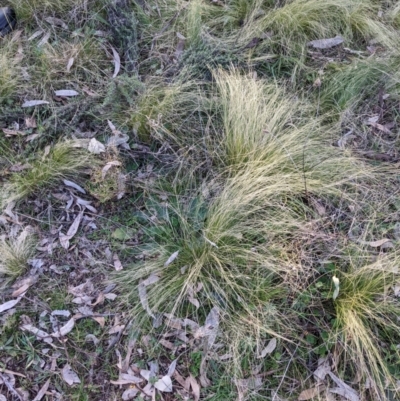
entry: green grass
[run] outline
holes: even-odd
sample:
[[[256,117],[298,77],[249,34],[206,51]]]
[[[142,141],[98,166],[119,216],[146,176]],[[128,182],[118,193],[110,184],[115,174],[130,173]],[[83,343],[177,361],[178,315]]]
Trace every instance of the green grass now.
[[[55,145],[37,159],[32,162],[32,167],[27,171],[20,173],[15,173],[11,176],[9,181],[3,188],[0,194],[0,197],[3,207],[11,202],[19,200],[47,186],[53,185],[62,179],[69,178],[76,178],[76,175],[80,173],[91,165],[92,158],[90,153],[86,150],[76,147],[73,142],[64,141]]]

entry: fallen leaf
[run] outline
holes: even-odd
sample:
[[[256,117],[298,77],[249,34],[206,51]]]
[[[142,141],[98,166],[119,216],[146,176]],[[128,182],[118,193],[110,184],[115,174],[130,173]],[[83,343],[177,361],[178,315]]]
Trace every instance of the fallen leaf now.
[[[192,389],[192,392],[194,397],[194,401],[199,401],[200,397],[200,386],[192,375],[193,374],[189,374],[189,376],[186,380],[188,381],[188,383]]]
[[[99,341],[96,336],[92,334],[87,334],[85,337],[85,341],[88,342],[90,341],[93,342],[94,345],[96,345],[100,343],[100,339]]]
[[[122,400],[125,401],[129,400],[134,399],[139,392],[139,390],[135,388],[129,388],[123,392],[122,396]]]
[[[1,313],[12,308],[19,303],[19,302],[22,298],[23,297],[19,297],[15,300],[11,300],[0,305],[0,313]]]
[[[160,391],[163,392],[172,392],[173,390],[172,380],[171,380],[170,376],[166,375],[167,376],[164,376],[155,383],[154,382],[154,387]]]
[[[117,254],[114,254],[113,257],[113,261],[115,270],[117,271],[121,271],[123,268],[122,264]]]
[[[31,283],[26,283],[16,290],[10,295],[13,297],[17,297],[26,292],[33,283],[33,282]]]
[[[101,327],[104,327],[105,325],[105,318],[100,316],[96,316],[91,318],[96,321]]]
[[[103,167],[102,172],[102,177],[103,181],[106,175],[108,170],[113,166],[121,166],[121,162],[117,161],[110,161]]]
[[[58,90],[54,92],[56,96],[65,97],[73,97],[79,95],[79,93],[77,91],[73,90]]]
[[[62,377],[65,382],[69,385],[71,386],[75,383],[77,384],[81,383],[81,382],[76,372],[74,372],[69,364],[66,364],[62,370]]]
[[[159,342],[161,345],[168,349],[172,350],[176,350],[177,348],[173,343],[164,339],[160,339]]]
[[[44,31],[39,29],[40,30],[35,31],[28,39],[28,41],[30,41],[38,37],[44,33]]]
[[[347,400],[352,401],[357,401],[361,400],[357,392],[345,383],[339,378],[331,372],[328,372],[328,374],[331,378],[338,386],[338,388],[332,389],[330,389],[330,392],[335,392],[333,393],[339,394],[347,399]]]
[[[172,361],[168,369],[167,375],[171,377],[174,374],[176,367],[178,359],[176,359]]]
[[[118,74],[119,73],[121,64],[120,57],[117,51],[111,46],[110,45],[113,54],[114,68],[114,72],[112,78],[115,78]]]
[[[155,317],[150,308],[148,303],[146,286],[142,283],[139,283],[138,287],[138,291],[141,304],[144,309],[148,314],[150,316],[154,318],[156,318]]]
[[[340,287],[340,283],[339,278],[338,278],[334,275],[332,278],[332,282],[334,283],[335,289],[333,294],[332,299],[335,300],[339,294]]]
[[[164,267],[166,267],[172,263],[178,256],[179,254],[179,250],[175,252],[168,258],[169,259],[165,262]]]
[[[387,239],[386,238],[379,240],[375,241],[367,242],[365,244],[375,248],[380,247],[383,245],[388,242],[391,242],[390,239]]]
[[[73,236],[77,233],[78,229],[83,217],[83,211],[81,211],[75,219],[65,235],[60,232],[59,237],[61,246],[66,249],[70,248],[69,247],[69,240],[73,238]]]
[[[89,152],[96,154],[101,154],[99,153],[105,152],[105,145],[100,142],[94,138],[92,138],[89,143],[88,148]]]
[[[138,384],[144,381],[143,380],[143,379],[134,375],[126,373],[121,373],[120,376],[120,380],[123,380],[127,382],[127,383],[134,384]]]
[[[304,390],[301,392],[298,398],[298,401],[306,401],[311,399],[315,397],[319,394],[321,390],[321,386],[318,386],[316,387]]]
[[[25,138],[25,142],[30,142],[34,140],[40,136],[42,134],[34,134],[30,135]]]
[[[68,29],[68,27],[67,25],[62,19],[53,17],[48,17],[44,19],[46,20],[45,21],[54,26],[60,26],[65,29]]]
[[[308,42],[307,45],[319,49],[328,49],[336,46],[344,42],[344,38],[339,35],[335,36],[337,37],[332,38],[316,40]]]
[[[263,349],[261,353],[258,357],[259,358],[264,358],[267,354],[271,354],[275,349],[277,344],[277,340],[278,339],[274,338],[270,340],[267,346]]]
[[[44,100],[29,100],[24,102],[21,107],[25,108],[27,107],[31,107],[45,104],[49,104],[49,102]]]
[[[51,334],[52,336],[57,338],[63,336],[64,336],[70,332],[74,327],[75,323],[75,319],[73,318],[71,318],[66,324],[59,329],[60,330]]]
[[[38,340],[42,340],[47,343],[52,343],[53,341],[50,335],[46,332],[42,330],[37,328],[31,324],[25,324],[20,327],[23,330],[28,331],[33,334],[35,335]]]
[[[178,32],[177,33],[178,41],[174,55],[175,60],[178,61],[179,61],[182,56],[183,52],[185,48],[186,39],[183,35]]]
[[[315,379],[321,381],[325,380],[326,375],[331,371],[330,363],[328,358],[321,358],[318,362],[318,367],[314,372],[313,374]]]
[[[36,128],[37,126],[37,125],[36,121],[34,117],[26,117],[25,120],[25,124],[26,128]]]
[[[73,67],[74,61],[74,57],[70,57],[72,58],[69,58],[66,68],[67,72],[70,72],[72,65]]]
[[[46,393],[50,383],[50,379],[48,379],[39,391],[36,396],[32,401],[40,401]]]
[[[64,179],[63,182],[65,185],[71,187],[84,194],[86,194],[86,192],[82,187],[75,183],[69,180]]]
[[[47,43],[49,39],[51,34],[50,32],[46,32],[46,33],[43,37],[38,43],[37,46],[40,47],[41,47]]]
[[[19,135],[25,135],[26,133],[22,131],[9,129],[3,128],[2,127],[2,131],[6,134],[6,137],[14,136]]]

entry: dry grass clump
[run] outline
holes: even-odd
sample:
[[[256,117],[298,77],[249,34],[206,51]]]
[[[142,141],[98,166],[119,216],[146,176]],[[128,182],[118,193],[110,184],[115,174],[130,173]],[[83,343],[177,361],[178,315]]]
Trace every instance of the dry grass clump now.
[[[205,124],[207,120],[207,112],[209,108],[209,103],[204,96],[200,95],[197,83],[192,81],[184,82],[179,81],[168,84],[161,83],[157,79],[152,82],[148,82],[145,86],[140,89],[136,101],[124,114],[127,118],[124,122],[129,128],[133,128],[141,141],[148,142],[151,138],[162,143],[166,140],[172,141],[172,143],[184,146],[193,140],[200,141],[203,133]]]
[[[322,3],[317,0],[296,0],[285,3],[282,7],[277,8],[266,15],[260,23],[263,29],[272,30],[275,34],[276,41],[285,52],[299,52],[298,57],[302,53],[307,42],[311,40],[333,37],[339,34],[343,35],[346,39],[351,41],[376,39],[382,44],[388,47],[395,46],[394,33],[389,26],[375,19],[379,8],[378,4],[372,1],[344,0],[335,1],[329,0]]]
[[[92,156],[88,151],[76,147],[72,141],[65,141],[57,144],[52,148],[47,148],[41,157],[31,162],[31,169],[20,173],[14,173],[2,189],[0,193],[0,203],[3,207],[10,202],[21,199],[32,194],[43,187],[53,185],[62,178],[74,178],[85,169],[92,167],[94,161]]]
[[[35,237],[29,230],[25,229],[15,238],[11,238],[7,240],[4,238],[0,238],[0,276],[6,276],[6,278],[13,279],[21,275],[27,270],[27,260],[34,255],[36,243],[37,242]]]
[[[331,145],[334,134],[331,127],[323,126],[317,118],[313,118],[308,104],[287,94],[284,90],[251,77],[241,75],[236,72],[230,73],[219,71],[215,76],[220,95],[220,103],[224,129],[215,151],[222,159],[225,166],[234,172],[243,167],[247,170],[248,177],[257,189],[259,180],[265,180],[262,185],[271,180],[270,184],[277,184],[289,191],[296,188],[294,192],[317,190],[330,183],[336,183],[342,179],[347,179],[360,173],[360,165],[351,157]],[[252,178],[250,170],[256,172]]]
[[[77,8],[82,8],[86,1],[80,0],[71,0],[67,1],[61,0],[7,0],[5,5],[10,6],[15,9],[17,15],[17,19],[26,22],[30,23],[33,17],[36,16],[40,18],[40,15],[46,14],[48,15],[52,14],[56,14],[60,15],[65,12],[72,9]]]
[[[145,319],[145,313],[138,302],[137,283],[151,276],[157,276],[159,280],[147,288],[147,299],[152,313],[171,313],[186,317],[200,314],[189,301],[193,289],[201,285],[200,304],[206,307],[217,306],[222,309],[221,320],[227,337],[235,335],[236,340],[231,345],[234,354],[238,356],[241,343],[248,340],[257,345],[266,336],[285,338],[296,336],[296,317],[285,305],[287,294],[297,290],[288,286],[283,279],[294,269],[302,271],[302,262],[293,250],[293,243],[302,242],[308,207],[298,200],[313,193],[319,196],[342,195],[341,185],[345,182],[353,185],[356,177],[368,175],[368,169],[346,154],[334,149],[323,140],[316,140],[322,133],[317,123],[302,123],[301,114],[292,111],[296,104],[292,99],[285,99],[281,91],[254,79],[235,73],[218,72],[217,76],[224,133],[216,141],[213,158],[224,160],[222,177],[207,184],[210,198],[200,193],[189,198],[173,195],[155,219],[153,209],[149,209],[153,229],[143,228],[147,241],[144,262],[133,264],[119,273],[117,279],[133,305],[132,312],[138,319]],[[179,250],[178,256],[172,263],[165,265],[170,256]],[[240,357],[233,364],[240,370]],[[303,106],[298,100],[297,110]]]
[[[361,375],[368,383],[373,395],[373,399],[386,400],[385,389],[395,384],[394,379],[387,366],[385,352],[380,345],[385,341],[392,343],[398,340],[398,316],[400,312],[398,301],[394,298],[393,290],[397,284],[399,276],[397,257],[381,257],[375,263],[360,267],[352,266],[349,272],[339,274],[340,286],[339,295],[335,302],[335,307],[337,318],[338,337],[346,355],[343,359],[352,363],[354,371]]]
[[[15,93],[21,83],[21,73],[18,67],[19,63],[18,51],[19,35],[16,33],[5,38],[0,38],[1,51],[0,54],[0,105],[9,100]]]

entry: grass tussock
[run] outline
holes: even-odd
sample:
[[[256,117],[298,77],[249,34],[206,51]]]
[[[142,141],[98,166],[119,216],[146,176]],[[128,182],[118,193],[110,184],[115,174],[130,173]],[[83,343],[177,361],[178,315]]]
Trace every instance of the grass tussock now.
[[[383,45],[391,48],[395,45],[393,30],[385,24],[376,19],[376,15],[379,10],[377,3],[370,1],[346,0],[320,2],[316,0],[296,0],[286,3],[267,14],[262,20],[261,25],[263,29],[272,30],[276,35],[277,41],[285,52],[302,52],[306,43],[311,40],[332,37],[339,34],[344,36],[347,40],[356,42],[360,40],[367,41],[371,39],[376,39]]]
[[[20,173],[15,173],[11,176],[9,181],[3,188],[0,195],[1,203],[3,208],[9,202],[18,200],[30,195],[44,187],[53,185],[63,178],[76,179],[77,175],[87,169],[93,166],[93,159],[89,152],[80,148],[76,148],[73,142],[69,141],[57,143],[52,149],[49,148],[37,159],[31,162],[31,168],[27,171]]]
[[[323,197],[342,195],[341,185],[345,182],[352,184],[357,177],[368,175],[368,169],[351,157],[316,139],[318,124],[302,126],[293,110],[293,100],[284,98],[283,93],[254,79],[235,73],[218,72],[217,85],[220,90],[222,120],[224,129],[222,139],[215,147],[213,157],[225,160],[221,171],[229,171],[210,183],[196,197],[185,200],[175,194],[159,213],[152,229],[146,231],[145,261],[131,266],[118,274],[117,280],[123,287],[133,307],[132,313],[141,321],[146,319],[142,306],[138,303],[135,283],[152,275],[159,277],[159,281],[147,288],[147,299],[153,313],[173,313],[184,317],[198,314],[189,301],[191,292],[201,284],[201,305],[218,306],[222,311],[224,331],[228,337],[235,336],[236,340],[230,343],[233,354],[239,356],[242,342],[250,338],[255,345],[267,336],[292,339],[297,327],[287,321],[295,318],[285,305],[288,294],[298,291],[284,280],[295,270],[301,272],[303,268],[301,259],[293,251],[293,245],[307,241],[303,229],[310,209],[299,200],[304,196],[316,195]],[[166,260],[176,251],[180,253],[173,263],[165,267]],[[235,369],[240,369],[240,358],[236,358]]]
[[[1,39],[0,68],[0,106],[15,96],[17,90],[21,84],[21,74],[19,67],[21,52],[19,55],[18,50],[19,36],[16,32],[13,36],[7,38]]]
[[[24,229],[16,238],[11,238],[7,240],[4,238],[0,238],[0,276],[4,276],[8,279],[14,279],[23,274],[27,268],[27,262],[34,254],[37,241],[32,233],[28,229]]]
[[[397,337],[398,327],[397,318],[399,311],[398,301],[394,297],[393,291],[398,279],[398,258],[382,257],[375,263],[357,268],[353,267],[349,272],[340,274],[340,292],[335,304],[335,308],[337,315],[338,336],[343,344],[343,348],[353,365],[354,370],[358,372],[368,382],[374,398],[378,400],[385,400],[385,388],[394,385],[393,378],[385,360],[387,356],[379,345],[383,338],[390,341]]]

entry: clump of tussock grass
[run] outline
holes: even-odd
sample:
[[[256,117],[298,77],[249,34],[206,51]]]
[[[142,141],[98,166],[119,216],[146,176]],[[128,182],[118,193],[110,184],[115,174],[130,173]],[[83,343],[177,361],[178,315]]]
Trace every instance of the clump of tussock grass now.
[[[353,173],[356,177],[361,170],[357,161],[331,145],[334,134],[335,127],[323,126],[320,120],[312,116],[310,107],[307,103],[295,98],[275,85],[268,84],[251,76],[243,76],[236,72],[230,73],[218,71],[215,76],[220,97],[219,101],[224,128],[214,151],[222,160],[224,166],[234,172],[243,167],[247,169],[250,163],[251,169],[261,171],[254,175],[258,178],[263,175],[266,180],[282,177],[276,182],[287,183],[287,188],[296,188],[295,192],[324,188],[326,183],[336,183],[342,179],[348,179]]]
[[[7,240],[4,238],[0,238],[0,277],[5,276],[7,281],[9,279],[11,280],[16,278],[24,273],[27,268],[27,262],[34,254],[37,241],[35,237],[28,229],[24,229],[16,238],[11,238]]]
[[[339,274],[340,284],[340,290],[339,295],[335,302],[337,335],[345,354],[344,360],[351,362],[355,373],[361,374],[364,380],[368,380],[373,394],[373,399],[386,400],[385,389],[395,386],[395,381],[386,361],[384,351],[380,345],[383,341],[391,343],[398,342],[398,316],[400,312],[398,301],[394,298],[393,289],[398,281],[398,261],[396,256],[381,257],[374,263],[362,266],[351,266],[348,272]]]
[[[311,40],[331,37],[341,34],[348,40],[355,42],[362,40],[376,39],[382,44],[390,48],[395,45],[394,32],[389,26],[377,20],[376,16],[380,7],[373,1],[343,0],[336,1],[330,0],[322,3],[316,0],[295,0],[286,3],[281,7],[272,10],[263,17],[260,23],[261,28],[274,31],[276,42],[284,52],[296,54],[301,57],[304,53],[306,43]]]
[[[390,61],[386,60],[384,61],[376,59],[358,60],[349,65],[343,66],[337,66],[333,65],[328,67],[319,96],[319,102],[322,112],[335,111],[339,112],[348,111],[355,111],[360,104],[361,101],[376,93],[381,86],[389,86],[392,81],[392,73],[395,62],[395,58]]]
[[[81,8],[85,2],[82,0],[72,0],[68,1],[58,0],[7,0],[6,3],[10,6],[16,11],[17,19],[26,23],[30,23],[35,15],[40,18],[40,15],[47,14],[56,14],[61,15],[66,12],[75,8]]]
[[[126,116],[123,122],[127,127],[135,131],[142,142],[149,142],[151,138],[159,142],[170,140],[174,143],[186,146],[189,138],[194,139],[201,140],[201,135],[204,131],[207,120],[207,113],[210,108],[210,103],[204,96],[200,94],[200,88],[195,81],[182,82],[181,80],[167,84],[162,83],[156,79],[147,83],[139,91],[135,104],[128,109],[124,114]]]
[[[0,193],[0,203],[3,207],[10,202],[18,200],[30,195],[44,187],[53,185],[63,178],[70,178],[76,179],[77,175],[87,169],[93,166],[94,161],[93,157],[88,151],[76,147],[72,141],[65,141],[56,144],[47,154],[45,153],[40,157],[30,163],[32,167],[28,170],[20,173],[14,173],[2,189]]]
[[[18,67],[19,64],[17,51],[18,45],[18,38],[15,34],[1,39],[0,68],[0,104],[3,104],[11,99],[15,94],[21,83],[21,73]],[[17,40],[13,40],[14,37]]]
[[[215,141],[213,158],[223,160],[221,177],[208,183],[209,197],[200,192],[187,198],[174,193],[155,220],[153,207],[149,211],[153,229],[142,228],[147,236],[144,261],[133,264],[119,273],[116,279],[127,295],[134,316],[143,322],[147,318],[138,300],[136,284],[151,275],[157,275],[159,280],[147,288],[147,299],[153,313],[172,313],[183,317],[200,315],[188,301],[190,290],[201,284],[200,303],[206,310],[212,306],[221,307],[222,325],[228,338],[235,334],[235,340],[229,346],[237,357],[233,365],[236,371],[240,371],[239,347],[243,340],[250,338],[253,344],[259,344],[262,337],[273,336],[280,338],[296,338],[295,316],[285,305],[287,294],[297,290],[287,285],[285,278],[295,269],[301,272],[303,268],[301,259],[293,251],[293,244],[304,241],[303,228],[307,219],[308,207],[298,199],[312,194],[328,197],[342,194],[342,183],[352,184],[357,177],[368,176],[368,169],[346,154],[334,149],[321,139],[316,139],[324,132],[315,124],[302,124],[301,115],[292,112],[296,102],[284,97],[282,92],[254,79],[235,73],[217,72],[217,85],[220,91],[220,109],[224,130],[223,136]],[[166,260],[176,251],[180,253],[173,263],[165,267]],[[298,100],[297,113],[302,107]]]

